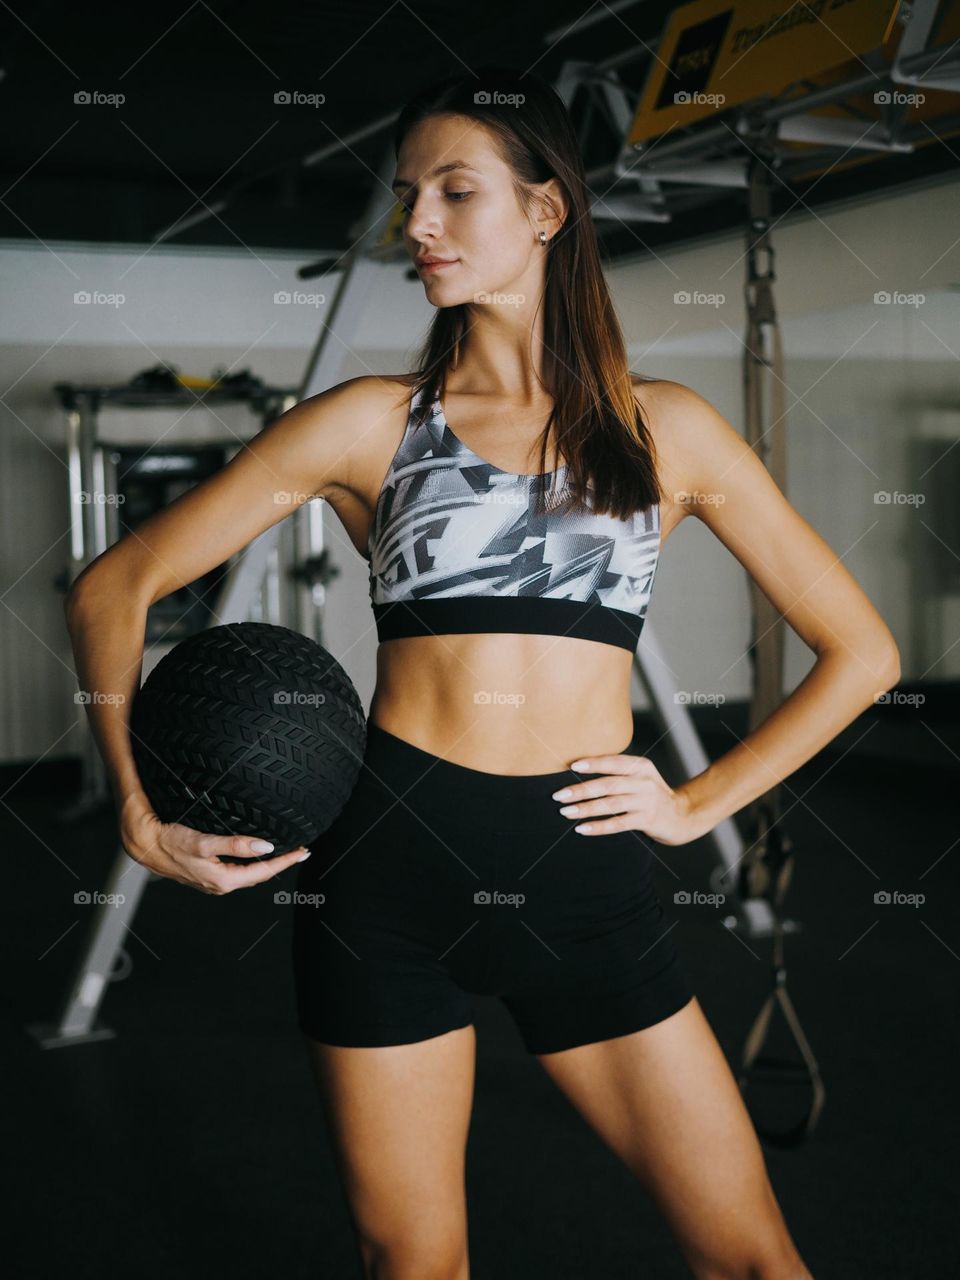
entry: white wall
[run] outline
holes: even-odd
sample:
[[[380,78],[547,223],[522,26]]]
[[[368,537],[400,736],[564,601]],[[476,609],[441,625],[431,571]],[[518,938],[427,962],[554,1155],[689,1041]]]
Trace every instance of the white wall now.
[[[801,209],[775,227],[776,271],[775,302],[784,335],[788,454],[787,496],[834,549],[885,618],[902,650],[903,678],[954,678],[960,671],[960,598],[925,595],[923,564],[947,532],[932,525],[923,505],[882,505],[874,499],[879,490],[930,496],[930,477],[910,473],[909,444],[926,436],[941,440],[944,455],[960,437],[960,246],[957,217],[959,184],[954,182],[812,214]],[[742,359],[745,329],[743,236],[722,236],[711,242],[616,267],[609,276],[635,370],[688,384],[704,395],[742,431]],[[667,546],[647,619],[669,650],[671,668],[680,688],[743,697],[749,695],[749,604],[744,570],[698,519],[683,521]],[[786,687],[794,687],[812,665],[812,654],[794,632],[787,630]],[[915,303],[874,301],[882,292],[923,295]],[[722,302],[675,303],[676,294],[723,296]]]
[[[270,383],[298,386],[324,316],[324,306],[276,303],[277,291],[317,292],[320,284],[297,282],[296,268],[317,254],[159,248],[109,251],[81,245],[0,242],[0,632],[0,761],[69,755],[77,749],[75,680],[59,597],[50,584],[69,554],[63,415],[51,387],[58,381],[115,384],[163,360],[195,375],[249,370]],[[912,437],[939,435],[946,450],[960,433],[960,295],[949,290],[960,274],[955,241],[957,185],[942,185],[812,215],[801,209],[778,223],[776,299],[784,330],[789,436],[788,497],[839,553],[887,619],[901,645],[905,676],[952,677],[960,668],[958,601],[917,598],[918,559],[936,534],[920,507],[876,505],[876,490],[924,491],[924,480],[909,474],[906,449]],[[694,386],[740,428],[744,249],[739,234],[616,266],[609,277],[635,369]],[[748,600],[743,570],[699,521],[688,520],[668,543],[649,615],[681,688],[747,695]],[[344,360],[337,381],[366,372],[397,372],[407,368],[432,311],[399,267],[379,267],[378,302],[355,336],[336,334]],[[373,689],[375,642],[363,563],[328,506],[324,525],[344,571],[330,586],[325,643],[347,668],[367,706]],[[194,410],[176,426],[168,413],[104,411],[100,434],[118,440],[248,435],[256,427],[246,409]],[[808,668],[812,657],[792,633],[788,645],[788,685],[792,687]],[[874,304],[878,289],[924,293],[921,306]],[[725,294],[723,306],[674,303],[680,290]],[[74,303],[83,291],[124,295],[121,305]]]

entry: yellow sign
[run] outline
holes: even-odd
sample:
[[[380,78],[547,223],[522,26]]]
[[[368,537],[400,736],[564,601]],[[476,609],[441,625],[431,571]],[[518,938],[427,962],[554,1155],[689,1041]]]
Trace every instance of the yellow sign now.
[[[672,12],[655,56],[627,142],[635,144],[719,114],[744,102],[782,97],[790,87],[879,49],[891,32],[899,0],[696,0]]]

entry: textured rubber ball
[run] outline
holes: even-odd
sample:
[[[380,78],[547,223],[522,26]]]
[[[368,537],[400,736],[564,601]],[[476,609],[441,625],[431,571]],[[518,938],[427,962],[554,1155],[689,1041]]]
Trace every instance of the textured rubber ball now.
[[[359,696],[347,673],[321,644],[291,629],[267,623],[248,622],[218,626],[199,632],[176,645],[149,674],[135,698],[130,720],[133,755],[142,786],[159,818],[211,834],[255,836],[273,843],[272,857],[313,842],[339,815],[357,782],[366,746],[366,722]]]

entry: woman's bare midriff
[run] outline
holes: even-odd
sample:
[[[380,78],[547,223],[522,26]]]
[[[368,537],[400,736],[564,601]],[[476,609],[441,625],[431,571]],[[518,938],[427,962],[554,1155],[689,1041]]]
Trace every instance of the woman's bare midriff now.
[[[618,646],[566,636],[501,633],[472,633],[409,637],[384,641],[378,646],[376,687],[369,711],[370,722],[428,752],[465,767],[493,773],[520,775],[562,771],[579,758],[623,752],[633,736],[630,684],[634,653]],[[358,551],[366,557],[367,540],[387,464],[382,455],[359,468],[354,488],[334,484],[326,494]],[[460,438],[479,439],[490,419],[475,409],[473,416],[449,388],[445,407],[454,414]],[[407,411],[404,401],[391,400],[389,412],[381,406],[379,419],[387,441],[379,452],[389,457],[403,434]],[[686,512],[665,495],[661,505],[661,554],[669,534]],[[496,453],[505,466],[521,465],[519,458]],[[528,428],[521,437],[532,444],[534,432]]]
[[[486,772],[515,775],[562,771],[581,756],[621,753],[632,740],[633,726],[629,692],[633,652],[612,645],[560,636],[520,634],[485,633],[401,638],[380,643],[377,653],[377,683],[368,718],[390,733],[448,761]]]

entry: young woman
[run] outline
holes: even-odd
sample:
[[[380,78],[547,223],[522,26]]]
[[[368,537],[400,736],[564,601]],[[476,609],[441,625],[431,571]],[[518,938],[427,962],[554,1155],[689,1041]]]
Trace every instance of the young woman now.
[[[785,1226],[743,1098],[668,938],[652,879],[653,846],[692,842],[805,763],[898,678],[898,652],[888,628],[830,548],[790,505],[736,431],[691,388],[632,376],[599,259],[577,140],[562,102],[546,82],[493,69],[433,86],[405,107],[394,136],[405,244],[436,314],[415,375],[352,379],[291,409],[227,466],[101,557],[75,587],[69,611],[83,686],[135,691],[145,608],[181,583],[192,581],[290,512],[287,491],[323,496],[334,507],[353,547],[369,557],[371,597],[380,644],[363,771],[347,806],[298,872],[292,951],[299,1017],[328,1117],[366,1275],[382,1280],[462,1280],[469,1275],[464,1171],[476,1052],[470,993],[497,993],[515,1019],[525,1046],[657,1202],[695,1276],[787,1280],[810,1277]],[[662,548],[678,522],[699,517],[748,570],[818,657],[810,673],[767,721],[700,775],[672,789],[648,758],[631,753],[630,669]],[[216,895],[263,881],[306,855],[303,850],[247,867],[218,862],[219,854],[254,854],[252,837],[217,837],[156,819],[136,778],[124,720],[101,702],[96,727],[118,798],[125,848],[152,870]]]

